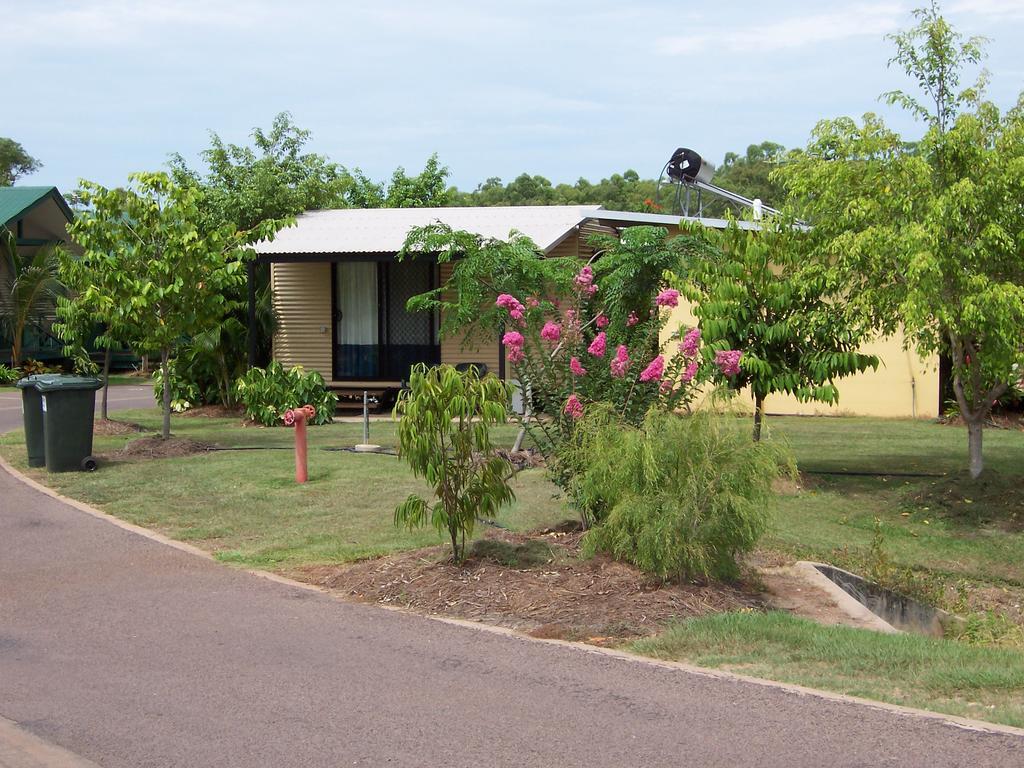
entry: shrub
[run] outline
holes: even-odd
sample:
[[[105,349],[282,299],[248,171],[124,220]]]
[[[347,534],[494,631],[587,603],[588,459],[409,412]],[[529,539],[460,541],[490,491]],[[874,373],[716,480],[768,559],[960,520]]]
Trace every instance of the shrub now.
[[[451,540],[454,562],[461,562],[465,556],[465,542],[478,518],[493,517],[502,505],[515,499],[508,483],[512,468],[506,460],[497,455],[488,431],[492,425],[505,423],[509,393],[505,383],[493,376],[480,377],[474,367],[461,374],[448,364],[430,368],[421,364],[413,367],[408,388],[400,393],[394,412],[401,419],[398,426],[399,455],[408,462],[417,477],[424,477],[433,488],[437,501],[432,505],[418,495],[411,495],[395,510],[395,524],[413,528],[432,523],[440,533],[447,531]]]
[[[168,362],[168,369],[170,380],[171,410],[180,413],[186,411],[197,405],[203,404],[202,392],[200,386],[192,377],[182,371],[184,367],[179,359],[175,359]],[[153,377],[154,398],[158,405],[162,404],[163,392],[163,372],[158,368]]]
[[[41,374],[47,374],[52,373],[59,374],[63,372],[62,367],[58,365],[54,366],[49,366],[35,359],[29,359],[22,363],[20,371],[20,376],[27,376]]]
[[[735,417],[701,411],[687,417],[652,408],[639,427],[621,423],[608,406],[593,409],[581,424],[569,457],[580,469],[568,487],[572,499],[586,517],[597,524],[584,537],[584,552],[603,551],[667,580],[681,578],[733,578],[738,572],[736,556],[751,550],[768,527],[772,483],[788,460],[780,445],[752,442]]]
[[[0,364],[0,385],[10,385],[17,381],[22,376],[21,371],[6,365]]]
[[[236,397],[250,419],[265,426],[280,425],[284,411],[308,404],[316,408],[316,416],[312,423],[320,425],[330,423],[336,410],[337,396],[327,389],[323,377],[317,372],[306,372],[300,365],[286,370],[278,361],[273,361],[265,369],[253,368],[237,379],[235,386]]]

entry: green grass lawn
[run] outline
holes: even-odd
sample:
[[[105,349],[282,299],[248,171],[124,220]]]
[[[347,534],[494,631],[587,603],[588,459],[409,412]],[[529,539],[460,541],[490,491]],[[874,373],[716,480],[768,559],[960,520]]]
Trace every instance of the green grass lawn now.
[[[772,418],[772,432],[790,443],[808,487],[798,495],[778,497],[774,529],[763,546],[800,558],[857,561],[871,546],[876,518],[880,521],[885,549],[893,564],[955,579],[1024,587],[1024,536],[1013,515],[1024,512],[1024,431],[985,430],[986,471],[992,478],[973,487],[966,478],[967,444],[965,428],[920,421],[855,418]],[[944,473],[943,477],[868,476],[814,473],[843,472]],[[963,497],[948,504],[933,491],[955,484]]]
[[[394,528],[393,508],[411,492],[427,493],[426,485],[412,477],[411,471],[394,456],[321,450],[349,446],[361,441],[361,424],[339,424],[310,428],[309,483],[301,486],[294,483],[293,431],[283,428],[240,427],[237,419],[174,416],[174,435],[231,447],[275,447],[283,450],[224,451],[179,458],[142,461],[108,460],[94,473],[49,474],[41,470],[27,470],[20,433],[3,436],[0,451],[16,466],[69,496],[91,503],[113,515],[213,551],[219,559],[244,566],[282,570],[301,565],[342,562],[395,551],[432,545],[443,541],[432,528],[411,532]],[[513,485],[518,501],[501,515],[500,523],[517,531],[555,524],[571,516],[553,496],[553,489],[539,469],[521,473]],[[93,453],[111,455],[137,434],[126,437],[96,437]],[[384,446],[395,445],[394,423],[373,422],[371,439]],[[154,411],[118,413],[118,417],[156,430],[160,418]],[[511,444],[516,429],[508,427],[498,431],[501,439]]]
[[[899,704],[1024,727],[1024,654],[1013,650],[971,647],[960,643],[906,634],[890,635],[843,627],[825,627],[781,613],[722,614],[683,622],[655,638],[639,641],[630,646],[635,652],[664,659],[683,660],[702,666],[726,669],[745,674]]]

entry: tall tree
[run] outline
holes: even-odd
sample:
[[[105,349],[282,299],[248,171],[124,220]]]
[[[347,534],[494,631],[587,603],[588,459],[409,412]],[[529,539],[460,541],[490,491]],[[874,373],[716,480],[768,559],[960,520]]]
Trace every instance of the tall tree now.
[[[280,112],[268,130],[255,127],[251,133],[252,146],[227,143],[215,132],[211,132],[211,145],[200,154],[206,169],[205,174],[190,168],[180,154],[172,154],[170,161],[173,180],[177,185],[199,187],[203,189],[202,212],[210,217],[212,226],[230,224],[240,231],[258,232],[257,226],[266,220],[287,218],[311,209],[344,207],[346,194],[354,184],[353,177],[346,169],[323,156],[306,150],[311,133],[297,126],[288,112]]]
[[[907,343],[926,353],[948,354],[952,361],[952,385],[961,415],[968,429],[969,476],[976,479],[983,472],[983,428],[995,400],[1008,390],[1016,365],[1024,364],[1021,330],[1024,325],[1024,215],[1024,93],[1016,106],[1005,113],[983,99],[984,71],[973,85],[961,87],[966,70],[982,61],[983,39],[965,39],[943,18],[935,2],[915,12],[916,26],[892,37],[897,51],[892,61],[919,85],[921,96],[898,90],[885,94],[888,101],[906,108],[926,125],[922,141],[911,148],[876,115],[866,114],[860,124],[849,118],[822,121],[815,129],[809,146],[780,170],[781,179],[803,205],[814,226],[813,235],[821,262],[831,264],[848,290],[850,316],[870,317],[881,332],[890,333],[905,327]]]
[[[79,268],[91,278],[78,297],[90,315],[106,318],[118,329],[132,334],[135,349],[159,351],[163,381],[163,438],[169,438],[171,403],[169,360],[180,342],[219,325],[229,307],[232,295],[244,280],[244,260],[252,255],[244,244],[273,235],[282,221],[270,219],[243,233],[231,225],[209,226],[201,213],[201,192],[195,187],[179,187],[164,173],[132,173],[128,188],[108,189],[85,181],[80,192],[88,207],[70,227],[70,234],[83,250]]]
[[[693,251],[678,287],[693,305],[705,343],[704,352],[709,359],[726,350],[743,350],[738,371],[728,378],[734,388],[750,387],[755,402],[753,440],[760,440],[766,398],[773,393],[788,393],[802,401],[839,402],[839,391],[835,380],[879,366],[878,358],[857,352],[871,329],[864,323],[853,323],[843,315],[844,292],[833,271],[806,259],[807,233],[785,220],[765,221],[760,231],[742,227],[734,220],[724,232],[695,227],[716,247]]]
[[[42,163],[28,154],[20,143],[9,138],[0,137],[0,187],[13,185],[16,180],[22,176],[30,174],[42,167]]]

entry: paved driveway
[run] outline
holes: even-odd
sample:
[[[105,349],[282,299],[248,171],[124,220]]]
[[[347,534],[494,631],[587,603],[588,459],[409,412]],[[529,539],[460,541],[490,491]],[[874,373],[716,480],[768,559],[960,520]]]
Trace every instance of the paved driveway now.
[[[0,716],[107,768],[156,766],[283,767],[348,766],[726,766],[1024,766],[1024,739],[1010,735],[975,732],[932,720],[735,681],[720,679],[439,622],[364,605],[340,603],[324,595],[255,577],[146,539],[38,493],[0,471]]]

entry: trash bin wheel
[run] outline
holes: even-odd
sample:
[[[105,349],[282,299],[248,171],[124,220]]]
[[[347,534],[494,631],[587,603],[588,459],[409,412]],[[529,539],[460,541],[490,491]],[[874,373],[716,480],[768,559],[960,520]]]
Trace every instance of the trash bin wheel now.
[[[97,470],[97,463],[96,459],[92,456],[87,456],[82,460],[81,465],[81,470],[89,472]]]

